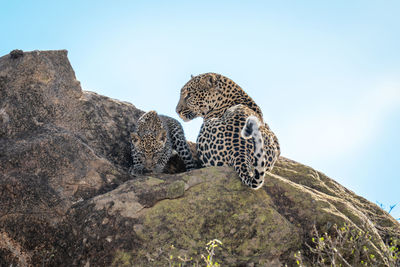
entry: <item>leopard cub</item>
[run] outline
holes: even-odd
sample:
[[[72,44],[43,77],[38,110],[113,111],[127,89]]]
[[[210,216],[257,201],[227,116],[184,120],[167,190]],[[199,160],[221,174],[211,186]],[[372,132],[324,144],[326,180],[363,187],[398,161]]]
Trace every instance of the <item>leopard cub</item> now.
[[[130,173],[134,175],[147,173],[149,172],[162,173],[168,161],[174,154],[178,154],[185,164],[186,170],[190,170],[195,168],[195,163],[193,159],[192,154],[185,138],[182,127],[178,121],[170,117],[162,115],[158,115],[154,110],[143,114],[138,120],[136,128],[131,134],[131,153],[133,161],[133,165],[130,169]]]

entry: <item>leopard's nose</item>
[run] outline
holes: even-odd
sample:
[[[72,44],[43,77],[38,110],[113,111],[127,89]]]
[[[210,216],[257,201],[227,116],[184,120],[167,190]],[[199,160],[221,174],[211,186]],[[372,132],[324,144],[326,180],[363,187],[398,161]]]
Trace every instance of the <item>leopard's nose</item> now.
[[[176,113],[180,115],[180,114],[182,110],[181,106],[179,105],[177,105],[176,109]]]
[[[147,158],[144,163],[146,169],[151,170],[153,166],[153,161],[151,159]]]

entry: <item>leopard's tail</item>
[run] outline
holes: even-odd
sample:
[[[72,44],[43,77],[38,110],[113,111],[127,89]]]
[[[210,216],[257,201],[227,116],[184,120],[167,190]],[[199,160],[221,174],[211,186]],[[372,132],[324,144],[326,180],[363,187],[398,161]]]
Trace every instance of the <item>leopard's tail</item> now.
[[[243,128],[241,132],[241,136],[246,139],[254,138],[254,153],[253,158],[255,167],[253,176],[251,180],[251,184],[250,186],[254,189],[258,189],[264,184],[265,164],[264,160],[265,156],[264,142],[260,127],[261,123],[256,116],[249,116],[246,120],[245,126]]]
[[[245,139],[249,139],[253,137],[254,138],[256,142],[255,143],[256,147],[255,148],[255,153],[261,152],[262,149],[263,151],[263,142],[262,135],[259,128],[260,126],[260,122],[258,118],[252,115],[253,116],[249,116],[246,120],[245,126],[243,128],[241,132],[241,136]]]

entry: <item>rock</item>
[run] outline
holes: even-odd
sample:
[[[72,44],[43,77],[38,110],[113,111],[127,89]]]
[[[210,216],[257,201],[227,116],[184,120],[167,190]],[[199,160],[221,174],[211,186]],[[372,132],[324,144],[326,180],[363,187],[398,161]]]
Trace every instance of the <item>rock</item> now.
[[[23,51],[18,49],[16,49],[10,52],[10,57],[13,59],[15,59],[23,56]]]
[[[323,174],[309,167],[282,157],[278,160],[272,173],[268,175],[262,189],[254,191],[241,184],[235,172],[229,167],[204,168],[182,173],[182,163],[176,158],[171,159],[167,172],[171,173],[133,177],[128,172],[131,160],[129,153],[129,133],[143,111],[136,109],[132,104],[111,99],[92,92],[82,91],[67,57],[67,51],[35,51],[22,54],[15,52],[0,59],[0,266],[167,266],[178,257],[192,257],[201,262],[200,254],[207,254],[204,248],[208,240],[219,239],[224,243],[215,256],[218,262],[228,266],[279,266],[296,264],[293,254],[299,250],[306,251],[305,243],[310,241],[313,224],[321,231],[331,231],[333,223],[341,226],[345,223],[372,235],[367,245],[382,264],[385,257],[385,245],[390,238],[400,238],[400,224],[376,205],[356,195]],[[305,253],[305,261],[311,262],[311,257]],[[195,152],[195,143],[191,148]]]

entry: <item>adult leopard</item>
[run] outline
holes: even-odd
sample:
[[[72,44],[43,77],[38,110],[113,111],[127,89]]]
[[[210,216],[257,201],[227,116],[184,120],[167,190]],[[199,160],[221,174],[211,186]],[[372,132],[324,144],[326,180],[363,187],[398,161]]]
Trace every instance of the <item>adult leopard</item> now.
[[[197,149],[200,160],[203,166],[233,166],[243,183],[254,189],[258,189],[263,185],[265,172],[272,170],[273,166],[280,154],[280,146],[277,138],[264,121],[261,110],[251,97],[246,94],[242,88],[230,79],[222,75],[214,73],[205,73],[191,78],[182,88],[176,111],[185,122],[201,116],[204,120],[197,141]]]

